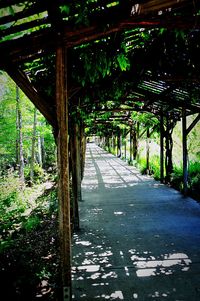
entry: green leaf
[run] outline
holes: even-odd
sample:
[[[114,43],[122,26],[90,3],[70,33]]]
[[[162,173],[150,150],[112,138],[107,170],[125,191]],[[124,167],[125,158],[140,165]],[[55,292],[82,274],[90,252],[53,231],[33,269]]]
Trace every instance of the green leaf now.
[[[61,13],[65,13],[65,14],[69,15],[70,11],[70,7],[67,5],[62,5],[64,6],[60,6],[60,9]]]
[[[121,70],[121,71],[125,71],[129,69],[130,68],[130,64],[128,59],[129,58],[125,57],[125,55],[121,53],[121,55],[120,53],[117,57],[117,61]]]

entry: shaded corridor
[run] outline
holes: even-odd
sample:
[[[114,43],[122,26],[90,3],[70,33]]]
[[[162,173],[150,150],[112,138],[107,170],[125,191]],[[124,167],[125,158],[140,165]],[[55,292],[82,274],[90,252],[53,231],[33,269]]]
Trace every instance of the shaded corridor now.
[[[92,143],[88,143],[85,172],[82,187],[83,202],[80,203],[80,218],[81,230],[74,235],[72,248],[73,254],[72,272],[73,278],[73,297],[75,301],[106,300],[136,300],[140,301],[145,300],[195,301],[200,300],[200,205],[190,198],[185,198],[178,192],[157,182],[148,176],[143,176],[133,167],[128,166],[125,162],[104,151]]]

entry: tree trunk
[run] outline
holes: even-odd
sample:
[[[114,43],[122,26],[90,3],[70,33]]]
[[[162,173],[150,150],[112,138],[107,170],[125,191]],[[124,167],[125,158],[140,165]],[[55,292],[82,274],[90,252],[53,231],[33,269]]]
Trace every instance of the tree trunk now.
[[[17,126],[17,132],[18,140],[17,138],[18,144],[17,146],[19,151],[17,158],[18,156],[19,170],[19,176],[21,180],[22,183],[24,183],[24,164],[23,147],[23,143],[22,126],[22,118],[20,102],[19,93],[19,89],[17,85],[16,88],[16,100],[17,122],[16,120]]]
[[[30,184],[32,185],[34,181],[34,173],[35,157],[35,150],[36,138],[36,134],[37,118],[37,110],[35,106],[34,111],[34,118],[33,125],[32,140],[31,153],[30,170]]]
[[[42,160],[43,168],[46,168],[46,155],[45,148],[44,137],[42,137],[44,136],[40,137],[41,147],[41,152]]]
[[[42,146],[41,137],[39,133],[38,134],[38,162],[41,168],[43,166],[42,155]]]

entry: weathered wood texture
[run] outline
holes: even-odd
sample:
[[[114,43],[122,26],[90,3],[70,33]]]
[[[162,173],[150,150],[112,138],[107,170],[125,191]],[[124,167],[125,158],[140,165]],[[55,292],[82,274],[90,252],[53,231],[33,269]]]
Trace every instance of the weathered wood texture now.
[[[188,172],[187,155],[187,128],[186,111],[184,107],[182,110],[182,141],[183,159],[183,194],[185,195],[187,194],[188,186],[187,188],[188,180]]]
[[[81,202],[81,179],[80,150],[80,132],[79,125],[74,121],[71,127],[70,139],[71,143],[71,148],[72,178],[72,182],[73,202],[73,215],[74,229],[79,229],[79,206],[78,204],[80,200]]]
[[[147,131],[146,144],[146,173],[149,174],[150,172],[150,146],[149,144],[150,140],[149,142],[150,138],[150,131],[148,127]]]
[[[163,115],[161,112],[160,119],[160,179],[161,183],[163,183],[164,177],[164,126],[163,119]]]
[[[68,145],[68,106],[67,97],[66,60],[66,52],[64,47],[58,47],[56,54],[56,104],[57,110],[58,132],[57,142],[58,146],[58,160],[59,192],[59,230],[60,236],[61,268],[62,274],[63,296],[63,300],[66,301],[71,300],[71,236],[70,213],[70,206],[69,183],[69,168]]]
[[[86,137],[84,131],[84,127],[83,123],[81,123],[80,128],[80,146],[81,162],[81,180],[83,179],[84,173],[85,164],[86,148]]]

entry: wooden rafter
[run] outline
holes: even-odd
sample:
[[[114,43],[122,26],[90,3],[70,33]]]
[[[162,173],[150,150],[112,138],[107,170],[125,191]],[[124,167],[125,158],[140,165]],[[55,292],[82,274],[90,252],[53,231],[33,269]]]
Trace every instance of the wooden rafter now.
[[[11,65],[7,65],[5,70],[8,74],[16,83],[26,95],[34,104],[37,108],[44,116],[50,124],[51,124],[55,131],[57,130],[57,126],[56,111],[49,104],[47,100],[43,98],[33,86],[32,84],[29,80],[25,73]]]
[[[124,20],[120,20],[113,25],[103,28],[99,25],[103,20],[99,23],[94,22],[94,24],[88,27],[84,27],[76,29],[67,25],[63,25],[62,32],[62,39],[64,42],[66,47],[69,48],[93,41],[121,31],[127,29],[131,28],[131,29],[140,27],[142,28],[146,27],[150,28],[155,27],[185,28],[194,28],[194,20],[189,19],[181,24],[176,20],[180,17],[164,20],[160,19],[156,19],[152,20],[147,18],[146,21],[142,20],[138,20],[133,17]],[[27,36],[14,40],[4,42],[0,44],[0,53],[7,53],[13,62],[19,62],[40,51],[45,51],[49,49],[54,50],[57,46],[60,41],[60,35],[57,35],[56,32],[49,29],[40,29],[40,30]],[[199,25],[198,19],[195,19],[195,28]],[[22,27],[27,28],[26,22]],[[14,32],[14,28],[13,26],[12,32]],[[6,31],[4,31],[5,36]],[[27,48],[27,44],[29,47]],[[1,23],[1,17],[0,20]]]

